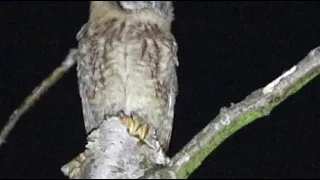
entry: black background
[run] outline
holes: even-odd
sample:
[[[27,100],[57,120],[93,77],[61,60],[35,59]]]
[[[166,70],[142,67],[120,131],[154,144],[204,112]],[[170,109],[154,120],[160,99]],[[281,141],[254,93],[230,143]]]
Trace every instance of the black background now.
[[[319,2],[202,2],[174,2],[176,17],[173,26],[173,32],[179,44],[179,57],[180,65],[178,70],[180,91],[177,101],[174,128],[169,155],[173,155],[180,149],[198,132],[216,116],[221,106],[229,106],[231,102],[239,102],[254,90],[264,86],[300,61],[311,50],[320,45],[320,21]],[[290,97],[274,110],[270,116],[257,120],[230,137],[214,151],[189,178],[275,178],[320,177],[320,148],[319,144],[320,130],[320,78],[319,76],[296,94]],[[76,47],[75,35],[88,18],[89,2],[64,2],[0,2],[0,127],[2,127],[11,113],[33,89],[37,85],[61,63],[70,49]],[[75,66],[70,72],[45,94],[37,104],[23,116],[10,135],[7,143],[0,150],[0,178],[66,178],[60,171],[61,166],[83,151],[85,143],[85,135]]]

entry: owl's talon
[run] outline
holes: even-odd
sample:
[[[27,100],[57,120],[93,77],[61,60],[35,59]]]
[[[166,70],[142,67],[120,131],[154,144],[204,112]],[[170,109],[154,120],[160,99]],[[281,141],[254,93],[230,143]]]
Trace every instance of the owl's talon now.
[[[86,157],[84,153],[82,153],[80,154],[68,163],[61,168],[63,169],[61,169],[64,174],[70,176],[68,177],[72,178],[78,175],[82,166],[84,163],[86,159]]]
[[[74,167],[70,173],[69,172],[69,177],[72,178],[74,178],[76,175],[77,177],[80,172],[80,168],[78,167],[75,168]]]
[[[134,136],[143,141],[145,140],[148,134],[150,129],[150,125],[146,124],[142,124],[142,122],[138,119],[140,118],[132,118],[137,115],[134,115],[134,113],[131,117],[129,116],[122,116],[120,119],[122,123],[126,126],[130,135]]]

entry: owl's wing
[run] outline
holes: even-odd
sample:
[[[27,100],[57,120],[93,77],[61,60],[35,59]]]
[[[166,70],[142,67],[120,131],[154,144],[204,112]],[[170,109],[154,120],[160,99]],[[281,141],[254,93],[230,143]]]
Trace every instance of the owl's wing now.
[[[89,58],[90,54],[90,52],[89,51],[85,51],[85,46],[89,45],[90,46],[89,44],[85,45],[82,41],[85,41],[85,39],[87,35],[87,25],[84,25],[78,33],[77,36],[77,40],[79,41],[78,48],[77,72],[78,79],[79,93],[81,100],[83,114],[85,129],[87,133],[87,134],[93,129],[97,127],[98,123],[95,123],[95,118],[93,114],[92,108],[89,102],[89,98],[88,93],[89,89],[88,86],[90,86],[90,78],[87,73],[89,73],[90,69],[85,65],[84,61]]]
[[[88,30],[88,25],[86,22],[81,28],[77,34],[76,33],[76,37],[77,41],[80,41],[86,34]]]
[[[88,99],[87,95],[85,91],[87,84],[88,79],[84,78],[86,77],[85,73],[87,70],[84,66],[82,62],[83,62],[84,58],[88,58],[86,53],[89,53],[86,51],[84,51],[85,45],[83,42],[87,37],[88,29],[88,23],[84,24],[76,35],[76,38],[79,43],[78,46],[77,68],[78,83],[79,89],[79,94],[81,98],[82,108],[85,128],[88,134],[94,127],[95,129],[95,125],[90,123],[90,122],[94,120],[94,118]]]
[[[99,89],[97,84],[101,84],[100,81],[101,72],[98,65],[97,67],[97,62],[101,64],[104,60],[101,56],[101,49],[98,44],[99,36],[92,34],[93,30],[94,29],[90,29],[92,31],[89,35],[89,24],[85,23],[81,28],[76,37],[79,42],[78,46],[77,74],[78,78],[79,94],[81,98],[83,115],[85,128],[87,133],[88,134],[99,125],[102,121],[103,117],[102,111],[95,106],[92,102],[97,97],[97,93],[96,93]]]
[[[120,59],[123,58],[122,48],[122,44],[119,44],[119,39],[120,35],[114,37],[114,32],[120,32],[120,27],[121,21],[116,21],[114,18],[103,23],[89,22],[83,26],[77,36],[79,40],[78,48],[79,56],[77,69],[78,75],[79,92],[81,97],[82,103],[84,122],[85,128],[87,133],[91,132],[94,128],[97,128],[108,115],[114,115],[121,111],[124,105],[123,104],[125,96],[125,86],[123,79],[124,73],[118,68],[122,69],[125,67],[125,63]]]
[[[159,58],[160,58],[159,62],[159,66],[157,76],[160,86],[158,89],[163,89],[160,91],[164,92],[162,95],[166,102],[166,106],[164,111],[165,113],[163,118],[162,123],[157,131],[158,133],[157,135],[165,151],[167,151],[170,143],[173,124],[174,114],[176,99],[178,92],[178,83],[177,79],[176,68],[179,64],[177,55],[178,47],[175,39],[172,34],[170,34],[160,41],[163,42],[159,46]]]

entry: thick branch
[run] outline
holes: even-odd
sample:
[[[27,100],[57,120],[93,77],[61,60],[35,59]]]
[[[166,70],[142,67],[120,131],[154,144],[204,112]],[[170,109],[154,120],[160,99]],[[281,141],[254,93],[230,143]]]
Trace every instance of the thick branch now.
[[[114,116],[106,119],[94,130],[88,135],[88,142],[86,146],[86,150],[78,156],[66,164],[61,167],[62,172],[71,179],[136,179],[144,174],[149,169],[159,165],[168,166],[169,161],[155,136],[155,130],[151,127],[146,139],[141,143],[140,139],[128,133],[128,128],[133,125],[134,121],[127,121],[127,123],[123,123],[122,118],[118,116]]]
[[[70,68],[75,64],[76,59],[74,56],[76,55],[77,51],[76,49],[71,49],[67,57],[66,58],[59,67],[58,67],[52,72],[50,76],[43,80],[40,85],[35,88],[32,92],[24,101],[11,115],[7,123],[3,128],[0,135],[0,148],[3,143],[4,143],[6,138],[14,127],[17,122],[22,115],[36,103],[43,94],[61,78],[62,78],[65,73],[67,73]]]
[[[264,87],[253,92],[242,101],[236,104],[231,104],[231,107],[227,108],[225,107],[221,108],[220,113],[201,131],[178,153],[173,157],[171,166],[156,170],[147,174],[150,174],[142,178],[186,178],[200,165],[203,160],[227,138],[241,128],[255,120],[261,117],[269,115],[273,108],[280,104],[284,100],[296,92],[314,78],[320,73],[320,47],[317,47],[308,54],[303,60],[279,77]]]

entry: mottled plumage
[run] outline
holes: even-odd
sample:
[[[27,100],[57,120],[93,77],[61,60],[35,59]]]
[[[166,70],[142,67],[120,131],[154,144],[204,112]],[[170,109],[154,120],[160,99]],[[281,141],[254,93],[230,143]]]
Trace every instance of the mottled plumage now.
[[[171,2],[165,1],[142,1],[138,3],[131,1],[92,1],[90,7],[90,14],[88,23],[84,25],[82,29],[77,36],[79,43],[78,75],[80,94],[82,101],[84,120],[87,133],[97,127],[105,118],[105,116],[118,114],[122,112],[127,115],[132,115],[139,118],[144,123],[151,124],[156,130],[156,135],[159,141],[165,150],[168,148],[171,135],[175,101],[178,89],[177,81],[176,68],[178,64],[177,53],[177,45],[174,37],[171,32],[171,24],[173,20],[173,8]]]

